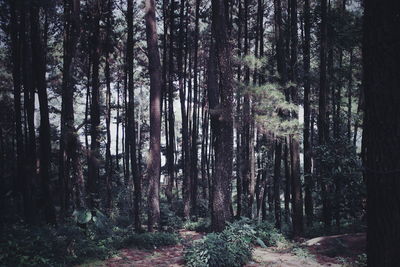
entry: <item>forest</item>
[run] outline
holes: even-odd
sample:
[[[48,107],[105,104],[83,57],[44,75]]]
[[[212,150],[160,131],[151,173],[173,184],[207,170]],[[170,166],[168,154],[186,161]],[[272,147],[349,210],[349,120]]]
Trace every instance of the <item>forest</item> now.
[[[396,267],[400,262],[400,1],[391,0],[30,0],[0,0],[0,266],[182,266],[197,267],[274,266],[347,266]]]

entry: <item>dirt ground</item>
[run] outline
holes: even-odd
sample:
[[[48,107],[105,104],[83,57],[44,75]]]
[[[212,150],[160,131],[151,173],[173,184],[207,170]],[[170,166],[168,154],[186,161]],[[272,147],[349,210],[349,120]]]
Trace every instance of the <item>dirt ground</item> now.
[[[318,237],[306,241],[298,245],[296,249],[283,249],[272,247],[265,248],[257,247],[254,249],[253,260],[246,265],[246,267],[259,267],[263,266],[280,267],[298,267],[305,266],[314,267],[329,266],[334,267],[343,266],[343,258],[348,262],[354,262],[358,255],[365,252],[366,236],[363,232],[359,234],[350,234]],[[82,265],[79,267],[148,267],[152,266],[167,267],[178,267],[185,266],[183,258],[184,246],[203,236],[201,234],[191,231],[181,230],[180,234],[183,238],[182,244],[160,248],[150,251],[129,248],[120,250],[119,255],[104,261],[100,261]]]

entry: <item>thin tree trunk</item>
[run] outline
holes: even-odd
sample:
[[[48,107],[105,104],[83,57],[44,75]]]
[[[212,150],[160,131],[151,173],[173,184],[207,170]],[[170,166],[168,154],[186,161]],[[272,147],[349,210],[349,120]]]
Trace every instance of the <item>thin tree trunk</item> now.
[[[194,55],[193,78],[194,82],[193,87],[193,117],[191,153],[191,175],[192,179],[191,188],[192,206],[193,214],[197,214],[197,195],[198,173],[198,156],[197,141],[198,137],[197,120],[198,93],[198,54],[199,24],[200,0],[196,0],[195,21],[194,44]]]
[[[37,179],[36,161],[37,157],[36,148],[36,132],[34,123],[35,103],[35,94],[33,81],[32,58],[32,52],[30,48],[29,37],[27,33],[27,29],[29,24],[28,17],[28,3],[22,3],[21,10],[20,35],[20,39],[22,47],[22,68],[24,92],[24,103],[27,121],[28,130],[26,146],[26,152],[27,163],[25,180],[24,185],[24,212],[26,213],[25,217],[28,223],[36,221],[35,220],[36,203],[33,197],[34,184]]]
[[[156,21],[155,0],[145,0],[145,11],[146,33],[149,62],[150,82],[150,147],[148,163],[148,176],[149,184],[148,207],[148,229],[151,233],[154,229],[154,225],[159,224],[160,215],[159,198],[160,176],[160,163],[161,159],[160,152],[161,116],[161,96],[162,78],[160,58],[158,47],[158,39]]]
[[[239,219],[242,214],[242,199],[243,195],[242,162],[242,146],[241,141],[242,135],[241,106],[241,96],[240,87],[238,86],[236,98],[236,117],[237,115],[236,124],[236,174],[237,182],[236,180],[237,194],[237,211],[236,215]],[[242,0],[238,0],[238,18],[237,22],[238,32],[238,58],[241,58],[242,52]],[[238,84],[241,82],[241,64],[238,64],[237,75]]]
[[[30,220],[28,212],[29,210],[27,204],[27,196],[23,194],[24,192],[23,188],[25,181],[24,154],[24,148],[22,127],[21,102],[21,46],[20,37],[18,34],[19,25],[18,18],[18,11],[19,7],[16,1],[11,1],[10,12],[11,43],[13,67],[12,72],[14,92],[14,105],[15,121],[14,121],[16,145],[16,159],[15,178],[13,182],[14,190],[17,192],[21,193],[23,199],[24,215],[27,221]]]
[[[111,46],[112,24],[111,26],[113,3],[112,5],[112,0],[108,0],[107,7],[106,30],[106,48],[105,46],[106,52],[105,67],[106,93],[106,110],[105,114],[106,120],[106,134],[107,138],[106,145],[106,192],[107,190],[106,205],[107,209],[110,211],[112,204],[112,190],[113,170],[113,166],[111,152],[111,142],[112,144],[110,127],[111,121],[111,81],[110,58]]]
[[[141,231],[141,221],[140,217],[141,209],[141,195],[142,193],[140,176],[138,172],[137,159],[136,148],[135,113],[135,108],[134,103],[135,101],[134,92],[133,61],[134,57],[133,53],[134,49],[133,32],[133,0],[128,0],[127,7],[128,8],[127,13],[128,35],[127,38],[127,57],[128,89],[129,98],[128,109],[128,130],[129,134],[128,138],[130,153],[131,166],[132,178],[134,185],[134,205],[133,209],[135,229],[137,231]]]
[[[292,179],[291,172],[289,154],[289,149],[288,138],[285,138],[284,151],[284,156],[283,160],[284,162],[285,182],[284,200],[285,202],[285,220],[288,224],[290,221],[290,214],[291,190],[291,177]]]
[[[184,14],[185,0],[180,0],[180,10],[179,43],[179,47],[177,57],[178,65],[177,63],[179,82],[179,91],[181,111],[182,121],[182,149],[183,171],[183,180],[182,193],[183,197],[184,209],[184,215],[185,219],[189,219],[190,215],[190,198],[191,200],[190,187],[191,182],[190,175],[190,149],[188,139],[189,134],[188,127],[188,119],[186,109],[186,98],[185,87],[186,73],[185,75],[186,67],[187,44],[184,49],[184,43],[188,43],[185,40]],[[185,68],[181,68],[184,64]],[[185,55],[182,53],[185,52]]]
[[[352,96],[353,76],[353,62],[354,58],[353,53],[353,48],[351,48],[350,51],[350,61],[349,65],[348,84],[348,92],[347,96],[348,100],[347,107],[347,137],[350,144],[352,135],[351,134],[351,130],[352,110]]]
[[[326,75],[327,57],[326,53],[327,45],[327,0],[321,0],[321,26],[320,49],[320,79],[319,102],[318,125],[318,133],[319,145],[321,146],[326,144],[328,137],[329,127],[327,121],[326,97],[327,95],[327,80]],[[327,189],[327,184],[323,175],[322,165],[319,161],[318,166],[319,181],[321,188],[322,199],[323,209],[323,221],[327,230],[329,230],[331,225],[331,212],[330,201],[328,200]]]
[[[73,179],[72,178],[74,191],[78,193],[73,196],[75,208],[80,208],[85,206],[83,196],[84,195],[82,167],[80,161],[81,151],[75,149],[81,149],[80,141],[74,126],[74,115],[73,96],[74,88],[73,79],[75,64],[75,60],[79,38],[80,26],[80,0],[71,0],[65,2],[64,10],[66,18],[65,26],[66,32],[64,43],[63,81],[62,88],[61,133],[60,139],[59,180],[61,187],[61,208],[62,216],[64,217],[69,204],[70,196],[70,175],[72,170]]]
[[[92,48],[92,93],[91,97],[90,120],[91,123],[90,130],[91,139],[88,172],[88,180],[89,206],[91,208],[97,207],[96,199],[98,194],[99,172],[99,166],[101,158],[100,149],[100,133],[99,129],[100,123],[100,82],[99,78],[100,58],[100,5],[96,0],[93,12],[94,12],[92,21],[93,25],[93,34],[91,42]]]
[[[40,28],[39,7],[36,3],[31,3],[30,15],[31,23],[31,31],[32,61],[34,71],[35,83],[37,90],[39,99],[40,115],[39,142],[40,140],[40,171],[39,171],[41,179],[44,201],[45,218],[48,223],[52,224],[56,224],[56,216],[50,190],[50,166],[51,144],[50,126],[46,79],[46,68],[45,57]]]
[[[170,14],[169,18],[170,20],[169,24],[170,30],[169,49],[168,74],[168,124],[169,125],[168,132],[169,141],[168,152],[168,174],[169,178],[166,193],[170,203],[172,202],[173,194],[172,194],[175,177],[174,176],[175,172],[174,168],[175,158],[174,160],[175,148],[175,122],[173,105],[174,97],[174,84],[173,86],[174,78],[174,34],[174,16],[175,4],[174,0],[170,1]]]
[[[303,131],[304,147],[304,169],[305,191],[305,210],[307,226],[312,226],[314,214],[313,209],[313,202],[312,195],[313,187],[312,164],[312,160],[311,147],[312,143],[310,139],[310,45],[311,39],[310,30],[311,26],[310,13],[310,0],[305,0],[304,5],[304,41],[303,50],[304,72],[304,127]]]
[[[291,181],[292,199],[292,219],[294,236],[301,236],[303,232],[303,207],[302,188],[300,172],[300,146],[298,136],[292,135],[290,137],[290,150],[291,172],[292,177]],[[290,62],[291,76],[290,78],[293,83],[297,83],[297,54],[298,38],[297,15],[297,0],[291,0],[291,6],[290,10],[291,14],[291,58]],[[291,94],[292,102],[296,105],[298,105],[298,90],[297,85],[291,87]],[[292,115],[294,119],[298,120],[298,116],[297,111],[293,111]]]

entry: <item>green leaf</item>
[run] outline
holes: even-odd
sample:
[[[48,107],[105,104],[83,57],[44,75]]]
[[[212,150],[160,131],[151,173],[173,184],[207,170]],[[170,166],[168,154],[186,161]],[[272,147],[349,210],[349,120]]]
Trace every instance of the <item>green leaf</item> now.
[[[92,219],[92,215],[90,211],[88,210],[75,210],[73,213],[73,215],[78,223],[82,224],[86,224],[87,223]]]
[[[263,241],[259,238],[256,238],[256,240],[257,244],[258,244],[263,248],[267,248],[267,247]]]

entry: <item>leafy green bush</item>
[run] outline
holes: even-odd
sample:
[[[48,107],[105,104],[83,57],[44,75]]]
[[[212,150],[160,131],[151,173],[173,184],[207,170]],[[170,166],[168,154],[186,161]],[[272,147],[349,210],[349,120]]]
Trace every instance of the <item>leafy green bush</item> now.
[[[211,222],[209,219],[205,218],[200,218],[196,221],[186,221],[183,226],[184,228],[184,229],[192,231],[201,232],[207,232],[209,231],[211,226]]]
[[[150,233],[133,234],[124,239],[122,243],[122,247],[134,247],[142,249],[153,249],[164,246],[174,245],[178,243],[179,241],[178,235],[172,233],[158,232]]]
[[[266,221],[258,224],[256,224],[255,229],[256,233],[254,234],[267,246],[286,246],[288,243],[287,239],[270,223]]]
[[[357,260],[355,262],[356,265],[362,267],[367,266],[367,254],[365,253],[358,255]]]
[[[109,236],[96,233],[95,226],[84,229],[80,228],[74,223],[69,222],[57,228],[46,226],[28,228],[24,225],[16,224],[9,228],[4,229],[0,238],[0,262],[6,266],[61,266],[72,265],[81,263],[90,258],[98,258],[103,259],[108,257],[115,253],[115,249],[112,245],[112,240]]]
[[[103,259],[108,258],[115,254],[119,248],[126,246],[134,246],[140,248],[151,248],[176,244],[179,240],[176,234],[164,233],[130,234],[133,233],[132,227],[119,227],[98,211],[88,213],[82,210],[74,213],[74,218],[57,227],[46,226],[28,227],[22,224],[5,225],[0,232],[0,266],[71,266],[79,264],[95,259]]]
[[[177,216],[175,212],[170,209],[169,205],[165,203],[161,203],[160,208],[160,224],[163,230],[171,232],[182,228],[183,224],[183,223],[182,219],[178,216]]]
[[[228,225],[224,231],[220,233],[211,233],[207,235],[202,239],[194,241],[193,245],[188,248],[185,253],[185,259],[187,266],[196,267],[216,266],[223,267],[231,267],[242,266],[250,260],[252,256],[252,246],[251,242],[255,239],[254,233],[255,233],[251,225],[245,224],[233,223]]]

